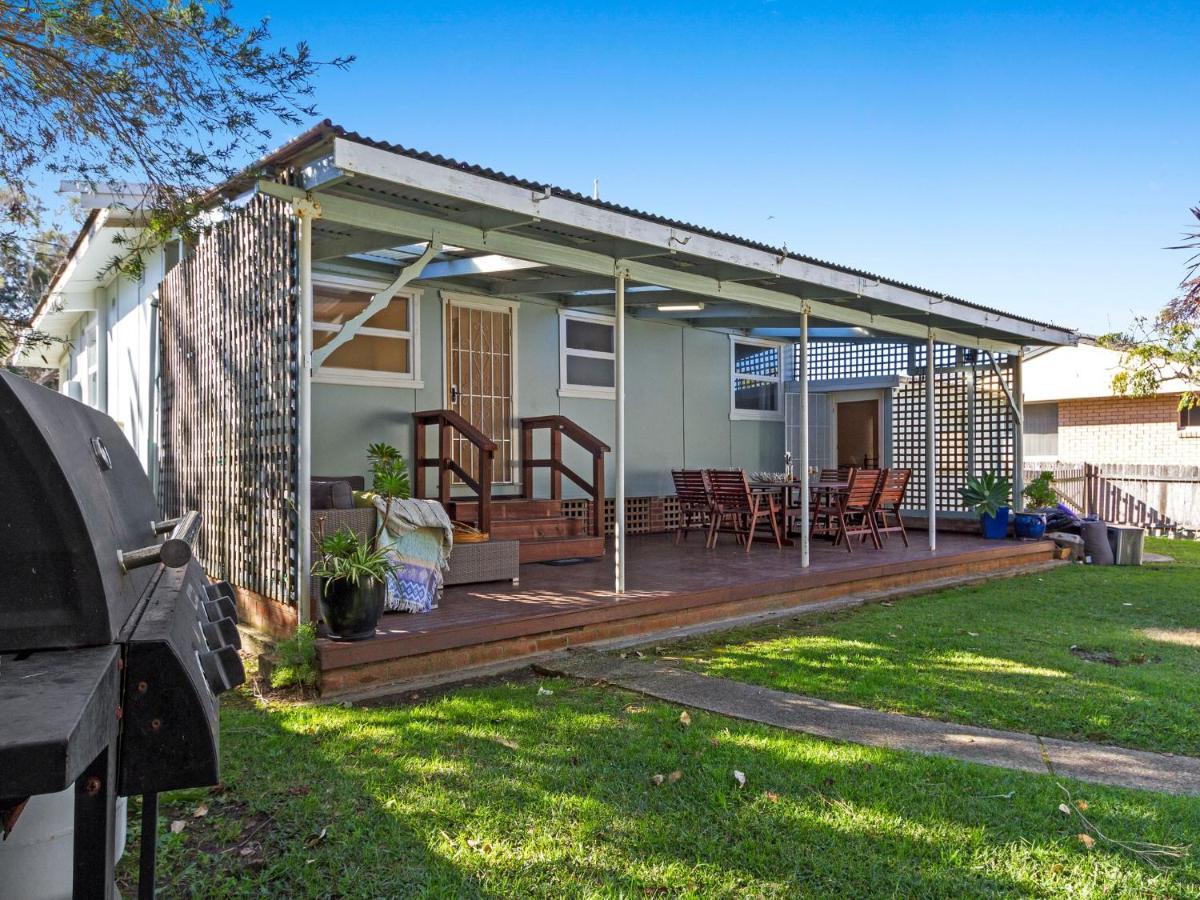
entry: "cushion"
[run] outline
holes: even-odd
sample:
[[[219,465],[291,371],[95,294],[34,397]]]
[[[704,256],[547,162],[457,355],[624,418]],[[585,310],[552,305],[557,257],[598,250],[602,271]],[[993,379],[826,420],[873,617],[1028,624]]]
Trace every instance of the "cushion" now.
[[[349,483],[352,490],[358,490],[360,491],[365,489],[365,477],[360,475],[325,476],[319,475],[312,475],[310,480],[315,481],[329,482],[336,481],[345,481]]]
[[[345,480],[323,480],[313,479],[310,484],[310,500],[312,509],[354,509],[354,499],[350,483]]]

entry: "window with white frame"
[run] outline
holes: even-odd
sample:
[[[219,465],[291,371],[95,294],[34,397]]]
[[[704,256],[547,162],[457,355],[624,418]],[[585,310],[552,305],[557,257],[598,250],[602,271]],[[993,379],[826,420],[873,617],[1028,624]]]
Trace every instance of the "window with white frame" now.
[[[560,316],[560,396],[610,399],[615,396],[615,320],[611,317],[595,314],[562,310]]]
[[[417,345],[419,293],[410,291],[398,291],[385,307],[363,323],[349,340],[337,347],[314,373],[314,379],[326,382],[419,388],[419,357]],[[386,288],[386,284],[325,275],[320,275],[313,282],[313,346],[316,350],[333,340],[346,324],[362,313],[376,293]]]
[[[731,419],[782,419],[783,372],[782,361],[782,347],[777,343],[749,338],[731,337]]]

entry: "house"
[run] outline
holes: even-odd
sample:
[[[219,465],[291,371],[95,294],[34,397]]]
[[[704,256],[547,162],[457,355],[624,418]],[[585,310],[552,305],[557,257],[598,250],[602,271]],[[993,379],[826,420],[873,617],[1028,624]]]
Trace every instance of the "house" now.
[[[363,475],[367,443],[383,440],[410,451],[416,491],[442,499],[456,517],[520,540],[521,589],[449,591],[442,611],[389,624],[387,639],[321,650],[324,668],[357,672],[360,683],[431,669],[430,652],[462,654],[442,667],[526,652],[544,640],[685,621],[876,584],[1026,564],[1047,549],[987,547],[939,533],[938,523],[962,509],[957,492],[967,475],[989,469],[1021,475],[1020,382],[1024,348],[1073,344],[1074,332],[886,278],[457,161],[362,137],[326,121],[261,160],[260,175],[226,183],[211,194],[211,228],[191,247],[175,241],[150,254],[141,284],[103,271],[115,235],[137,224],[120,197],[84,198],[97,208],[37,314],[36,327],[68,339],[57,354],[18,350],[19,362],[60,367],[64,389],[111,412],[143,454],[166,513],[197,507],[208,523],[199,553],[211,572],[239,585],[246,616],[266,628],[286,630],[309,617],[309,482],[314,475]],[[874,562],[800,538],[765,565],[648,537],[674,526],[672,468],[740,468],[750,472],[790,470],[806,486],[810,469],[842,462],[912,469],[905,505],[924,527],[920,549],[894,542]],[[556,569],[533,563],[594,561]]]
[[[1098,345],[1092,338],[1081,338],[1076,346],[1042,347],[1028,352],[1023,369],[1025,412],[1023,449],[1027,470],[1053,470],[1061,495],[1083,512],[1096,514],[1111,522],[1143,526],[1159,534],[1193,534],[1200,529],[1200,407],[1180,409],[1180,397],[1189,387],[1178,379],[1165,380],[1152,397],[1119,396],[1112,389],[1112,379],[1121,369],[1121,351]]]
[[[1024,452],[1027,462],[1062,462],[1132,465],[1200,465],[1200,408],[1179,409],[1179,399],[1188,387],[1176,379],[1163,382],[1153,397],[1117,396],[1112,387],[1112,377],[1121,370],[1121,351],[1097,345],[1094,340],[1084,338],[1075,346],[1045,347],[1027,353],[1024,370],[1025,428]]]

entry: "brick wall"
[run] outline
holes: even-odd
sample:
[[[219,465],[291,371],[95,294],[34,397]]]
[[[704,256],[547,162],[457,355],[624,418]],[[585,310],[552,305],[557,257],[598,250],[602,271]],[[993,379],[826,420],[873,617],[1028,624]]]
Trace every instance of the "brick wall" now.
[[[1105,398],[1059,401],[1059,418],[1058,459],[1071,462],[1177,465],[1200,465],[1200,437],[1182,437],[1178,427],[1177,397],[1166,396],[1150,398]]]

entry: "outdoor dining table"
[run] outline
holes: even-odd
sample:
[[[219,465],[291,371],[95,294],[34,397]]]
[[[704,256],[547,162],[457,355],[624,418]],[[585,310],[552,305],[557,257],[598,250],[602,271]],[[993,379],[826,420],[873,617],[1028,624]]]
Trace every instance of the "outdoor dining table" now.
[[[812,496],[811,512],[814,517],[822,507],[834,507],[849,488],[849,481],[824,482],[812,481],[809,485]],[[798,493],[803,484],[798,480],[787,482],[752,480],[749,485],[754,492],[778,492],[781,498],[780,510],[786,521],[788,510],[798,509],[799,503],[793,501],[793,491]],[[785,544],[789,546],[793,544],[789,537],[799,532],[789,531],[785,537]],[[836,532],[831,528],[819,533],[831,536]]]

